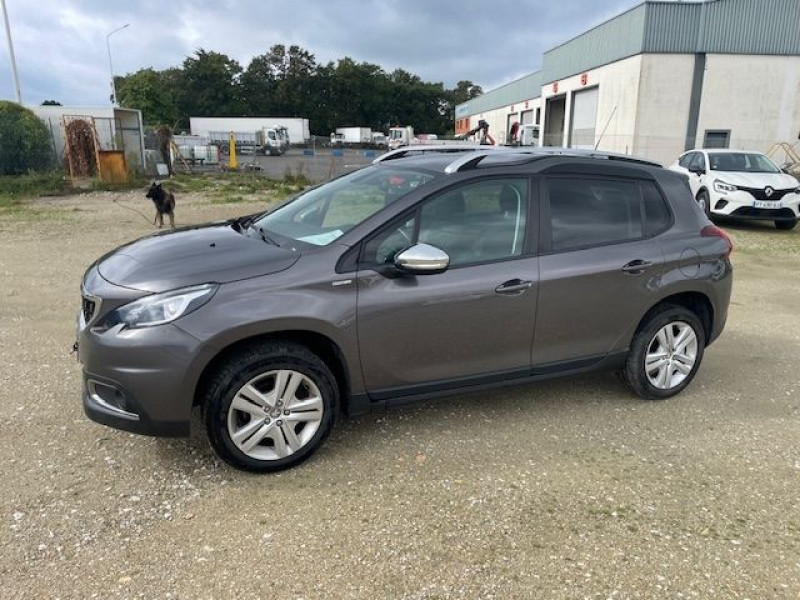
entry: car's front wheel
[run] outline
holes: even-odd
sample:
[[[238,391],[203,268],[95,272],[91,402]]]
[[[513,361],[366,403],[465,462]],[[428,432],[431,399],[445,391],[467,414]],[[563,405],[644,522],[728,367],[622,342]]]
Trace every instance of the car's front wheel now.
[[[630,388],[642,398],[652,400],[668,398],[681,392],[693,379],[701,363],[705,346],[705,334],[703,326],[695,313],[685,307],[676,305],[665,305],[662,309],[650,314],[641,325],[633,339],[623,372],[623,378]]]
[[[778,230],[790,230],[794,229],[797,224],[798,220],[787,220],[775,221],[775,225]]]
[[[219,368],[207,388],[203,404],[205,424],[211,444],[221,458],[237,468],[258,472],[278,471],[297,465],[319,448],[333,427],[338,404],[338,396],[335,378],[325,363],[304,346],[289,341],[276,341],[249,346],[234,355]]]
[[[707,191],[703,190],[698,193],[697,200],[698,204],[703,211],[706,216],[710,218],[711,211],[710,202],[710,197]]]

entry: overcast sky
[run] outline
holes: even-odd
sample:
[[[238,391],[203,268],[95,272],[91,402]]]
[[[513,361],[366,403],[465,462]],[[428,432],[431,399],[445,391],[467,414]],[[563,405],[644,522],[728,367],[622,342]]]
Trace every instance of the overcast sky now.
[[[298,44],[314,53],[320,63],[346,56],[379,64],[388,70],[401,67],[431,81],[442,81],[449,86],[462,79],[471,79],[487,90],[540,68],[542,52],[637,4],[641,0],[190,0],[124,0],[6,0],[12,31],[24,103],[38,103],[51,98],[66,104],[105,104],[109,97],[109,68],[105,41],[107,32],[127,23],[131,26],[111,37],[115,73],[122,74],[148,67],[159,69],[178,65],[197,48],[223,52],[246,66],[252,56],[265,53],[272,44]],[[6,39],[3,35],[0,69],[0,98],[14,99]]]

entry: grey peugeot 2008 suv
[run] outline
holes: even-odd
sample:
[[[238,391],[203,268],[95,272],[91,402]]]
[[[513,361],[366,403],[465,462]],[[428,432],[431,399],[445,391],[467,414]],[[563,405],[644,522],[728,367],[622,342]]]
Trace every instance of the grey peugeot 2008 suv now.
[[[84,275],[78,326],[79,358],[83,365],[83,403],[86,414],[99,423],[137,433],[165,436],[187,436],[192,408],[199,404],[214,451],[232,466],[255,471],[272,471],[298,464],[321,446],[341,411],[356,414],[395,403],[600,369],[618,370],[632,391],[646,399],[663,399],[681,392],[696,375],[706,347],[720,335],[726,320],[732,282],[730,238],[708,220],[693,199],[685,177],[647,161],[617,155],[570,151],[413,151],[408,149],[386,154],[376,163],[308,191],[267,213],[149,236],[121,247],[98,260]]]

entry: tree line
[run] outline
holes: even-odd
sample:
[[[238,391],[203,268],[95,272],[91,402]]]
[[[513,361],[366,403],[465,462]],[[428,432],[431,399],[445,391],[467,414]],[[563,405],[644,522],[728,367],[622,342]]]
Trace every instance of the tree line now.
[[[309,119],[312,134],[327,135],[337,127],[360,126],[382,131],[395,124],[412,125],[419,132],[443,134],[453,131],[455,106],[482,93],[482,88],[470,81],[459,81],[455,88],[447,89],[442,82],[427,82],[402,68],[388,72],[378,65],[354,60],[347,57],[324,64],[318,63],[312,53],[298,46],[273,45],[266,54],[255,56],[244,69],[238,61],[220,53],[200,49],[184,60],[181,66],[163,70],[145,69],[115,79],[118,100],[121,106],[141,110],[146,125],[168,125],[177,131],[189,128],[189,116],[251,116],[304,117]]]

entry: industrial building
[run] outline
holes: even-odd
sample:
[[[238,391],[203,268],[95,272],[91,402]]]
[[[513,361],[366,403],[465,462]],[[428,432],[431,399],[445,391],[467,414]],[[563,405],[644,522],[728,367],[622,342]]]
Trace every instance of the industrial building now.
[[[800,136],[800,2],[796,0],[708,0],[697,2],[670,2],[649,0],[544,53],[540,70],[456,106],[456,133],[463,133],[476,126],[481,118],[488,122],[493,136],[504,144],[513,121],[539,124],[542,145],[592,148],[641,156],[671,164],[681,152],[698,147],[731,147],[766,151],[775,141],[796,142]]]

